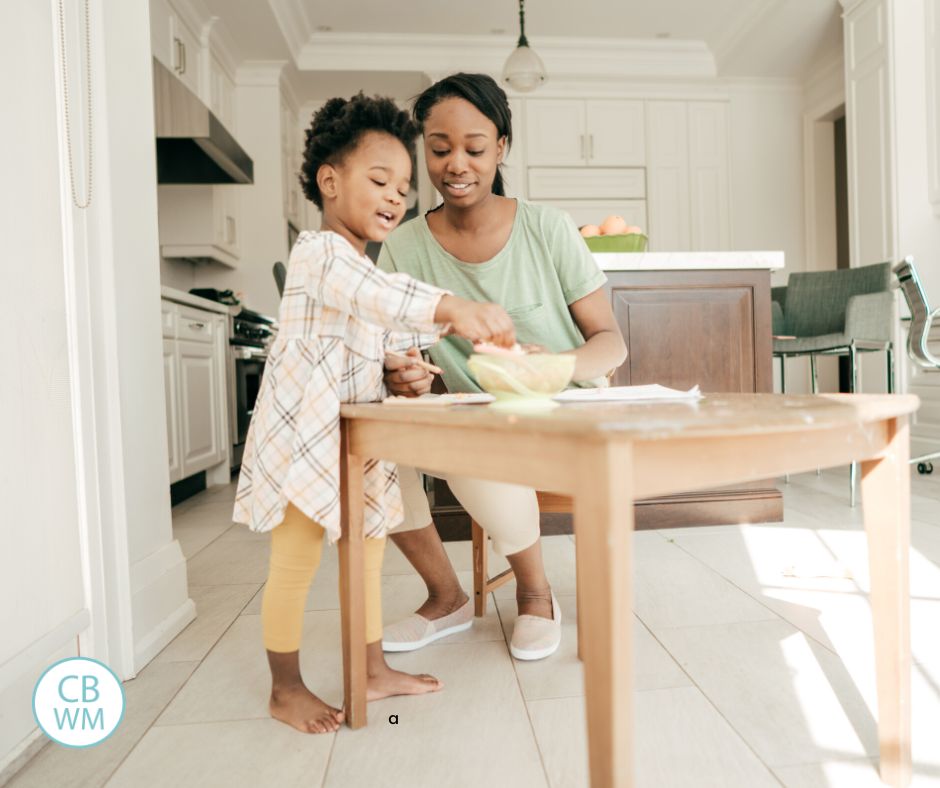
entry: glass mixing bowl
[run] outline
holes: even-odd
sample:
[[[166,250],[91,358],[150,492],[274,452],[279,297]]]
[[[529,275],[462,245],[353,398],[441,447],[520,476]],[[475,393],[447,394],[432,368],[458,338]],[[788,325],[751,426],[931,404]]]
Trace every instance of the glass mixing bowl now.
[[[496,397],[495,407],[519,409],[545,409],[557,406],[552,397],[564,390],[573,376],[576,360],[573,354],[534,353],[515,355],[474,354],[469,357],[468,366],[481,388]]]

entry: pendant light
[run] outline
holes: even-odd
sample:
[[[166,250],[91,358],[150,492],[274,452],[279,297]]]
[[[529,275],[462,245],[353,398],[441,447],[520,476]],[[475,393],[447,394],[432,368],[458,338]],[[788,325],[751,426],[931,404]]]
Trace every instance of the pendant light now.
[[[531,92],[546,80],[545,68],[540,58],[529,46],[524,29],[524,0],[519,0],[520,35],[518,41],[517,47],[509,56],[503,68],[502,80],[518,92]]]

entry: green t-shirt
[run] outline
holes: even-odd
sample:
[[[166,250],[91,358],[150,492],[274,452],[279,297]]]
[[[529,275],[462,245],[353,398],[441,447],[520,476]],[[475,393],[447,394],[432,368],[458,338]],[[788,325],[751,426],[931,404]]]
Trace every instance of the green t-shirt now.
[[[479,301],[489,301],[502,305],[514,321],[518,342],[538,344],[553,352],[572,350],[584,344],[584,339],[567,306],[605,285],[606,277],[597,265],[569,215],[556,208],[518,201],[513,227],[507,243],[493,258],[482,263],[465,263],[447,252],[433,236],[423,215],[397,228],[384,242],[377,264],[384,271],[406,273],[422,281],[450,291],[459,297]],[[429,350],[433,362],[442,368],[444,382],[451,393],[481,391],[467,368],[466,359],[472,351],[469,341],[451,336],[443,339]],[[602,378],[573,384],[582,387],[605,385]]]

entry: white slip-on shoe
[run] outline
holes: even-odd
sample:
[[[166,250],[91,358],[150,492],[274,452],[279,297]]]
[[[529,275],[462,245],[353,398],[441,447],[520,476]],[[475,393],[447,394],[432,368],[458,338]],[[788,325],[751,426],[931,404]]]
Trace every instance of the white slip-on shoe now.
[[[557,651],[560,645],[562,636],[560,604],[552,593],[553,619],[548,619],[531,615],[520,615],[516,620],[510,644],[511,655],[517,660],[538,660],[549,656]]]
[[[433,642],[453,634],[469,629],[473,623],[473,600],[469,598],[466,603],[455,611],[437,620],[430,620],[416,613],[384,628],[382,646],[384,652],[404,652],[417,650]]]

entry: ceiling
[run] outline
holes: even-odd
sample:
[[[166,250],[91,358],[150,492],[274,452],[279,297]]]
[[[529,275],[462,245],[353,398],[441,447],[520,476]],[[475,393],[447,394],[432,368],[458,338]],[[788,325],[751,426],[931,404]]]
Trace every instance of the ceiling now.
[[[714,57],[718,76],[805,79],[817,65],[836,56],[842,48],[841,6],[838,0],[581,0],[530,0],[526,7],[526,33],[536,51],[541,38],[650,39],[703,41]],[[296,60],[301,46],[315,46],[310,39],[334,34],[437,35],[476,37],[491,42],[494,36],[505,36],[509,45],[518,32],[518,5],[512,0],[478,0],[468,3],[415,0],[396,4],[381,0],[347,0],[342,3],[324,0],[201,0],[210,13],[221,18],[242,60]],[[369,88],[386,90],[390,86],[406,91],[418,83],[418,78],[398,71],[349,76],[358,85],[370,78]],[[324,83],[309,72],[298,74],[305,94]],[[329,78],[335,89],[338,73]]]

